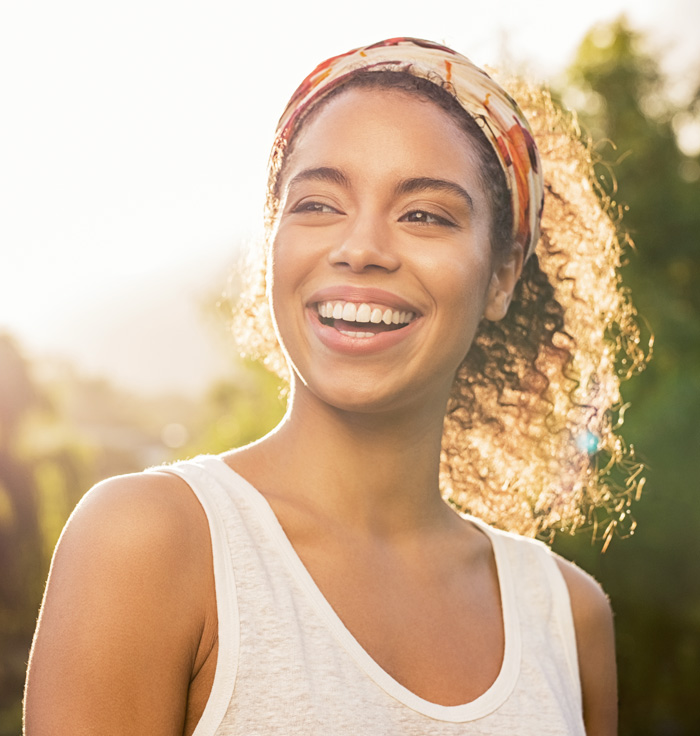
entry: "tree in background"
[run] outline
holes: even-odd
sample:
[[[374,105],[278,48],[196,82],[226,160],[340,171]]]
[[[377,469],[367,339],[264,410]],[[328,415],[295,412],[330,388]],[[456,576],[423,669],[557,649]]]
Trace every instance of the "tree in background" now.
[[[0,666],[0,731],[7,731],[9,724],[16,722],[19,715],[18,705],[15,693],[23,681],[26,660],[47,567],[42,556],[43,548],[40,523],[38,490],[32,471],[16,452],[22,425],[29,413],[42,405],[42,398],[30,375],[29,368],[12,339],[5,335],[0,335],[0,456],[0,650],[2,654]]]
[[[12,337],[0,333],[0,736],[13,736],[21,732],[21,699],[29,650],[51,557],[58,536],[75,504],[89,487],[108,475],[144,468],[146,456],[161,462],[171,457],[172,450],[160,441],[161,429],[180,415],[190,405],[182,400],[144,401],[115,390],[105,381],[81,378],[70,366],[62,366],[57,375],[47,378],[45,363],[38,373]]]
[[[216,382],[206,393],[199,422],[200,430],[195,432],[195,437],[178,452],[179,458],[191,457],[200,453],[219,453],[248,444],[260,438],[279,423],[284,414],[286,402],[281,392],[281,380],[258,363],[247,361],[239,365],[235,375],[230,379]]]
[[[683,107],[671,102],[657,62],[643,51],[643,40],[623,20],[593,29],[582,43],[562,96],[579,106],[581,123],[596,141],[600,159],[597,169],[604,192],[624,210],[623,225],[636,245],[622,276],[655,337],[654,358],[644,375],[631,380],[623,396],[631,403],[623,433],[648,467],[645,493],[633,509],[638,525],[636,534],[627,540],[615,540],[604,556],[583,537],[559,538],[555,547],[593,573],[607,589],[617,615],[617,626],[622,734],[700,734],[700,576],[697,569],[700,556],[700,288],[700,159],[687,134],[700,126],[700,86]]]

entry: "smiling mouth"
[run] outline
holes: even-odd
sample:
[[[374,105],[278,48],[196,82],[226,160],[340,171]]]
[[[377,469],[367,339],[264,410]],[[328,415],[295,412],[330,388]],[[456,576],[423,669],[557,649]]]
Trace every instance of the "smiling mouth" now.
[[[371,304],[342,301],[325,301],[317,303],[316,307],[320,322],[325,325],[334,328],[345,335],[356,338],[369,338],[384,332],[400,330],[412,322],[416,317],[415,312],[399,310],[384,306]]]

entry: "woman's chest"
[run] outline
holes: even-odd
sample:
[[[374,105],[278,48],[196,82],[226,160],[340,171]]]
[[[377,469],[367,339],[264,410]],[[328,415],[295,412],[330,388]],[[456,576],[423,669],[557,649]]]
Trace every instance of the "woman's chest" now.
[[[392,555],[377,554],[376,550],[306,549],[302,546],[297,551],[315,585],[329,606],[329,616],[335,616],[359,646],[385,672],[403,686],[425,700],[443,705],[455,705],[472,701],[487,691],[497,678],[503,661],[505,641],[501,600],[495,563],[488,557],[465,569],[456,561],[431,562],[427,553],[425,565],[408,564]]]

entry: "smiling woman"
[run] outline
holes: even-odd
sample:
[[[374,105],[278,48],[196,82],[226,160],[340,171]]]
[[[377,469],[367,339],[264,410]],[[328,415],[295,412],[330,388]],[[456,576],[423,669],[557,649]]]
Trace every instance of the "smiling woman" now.
[[[543,93],[521,89],[534,129],[511,97],[487,75],[450,49],[416,39],[391,39],[326,61],[301,84],[281,118],[270,161],[264,263],[240,309],[238,338],[290,381],[288,412],[276,430],[250,446],[104,482],[90,492],[71,518],[57,548],[32,653],[26,699],[26,733],[235,734],[611,734],[616,732],[615,666],[610,608],[595,581],[527,536],[580,522],[594,499],[605,504],[614,497],[582,436],[615,461],[624,459],[610,413],[619,398],[615,348],[642,362],[631,307],[618,287],[619,241],[590,181],[590,159],[574,128]]]

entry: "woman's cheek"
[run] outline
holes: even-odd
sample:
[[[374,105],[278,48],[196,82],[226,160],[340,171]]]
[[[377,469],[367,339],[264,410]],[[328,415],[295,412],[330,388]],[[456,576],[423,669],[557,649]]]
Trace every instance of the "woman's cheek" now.
[[[295,240],[290,239],[284,229],[280,229],[271,248],[268,270],[268,296],[277,335],[285,353],[293,352],[293,342],[292,331],[295,323],[304,317],[303,286],[305,277],[308,273],[308,264],[309,256],[308,249],[298,248]]]

